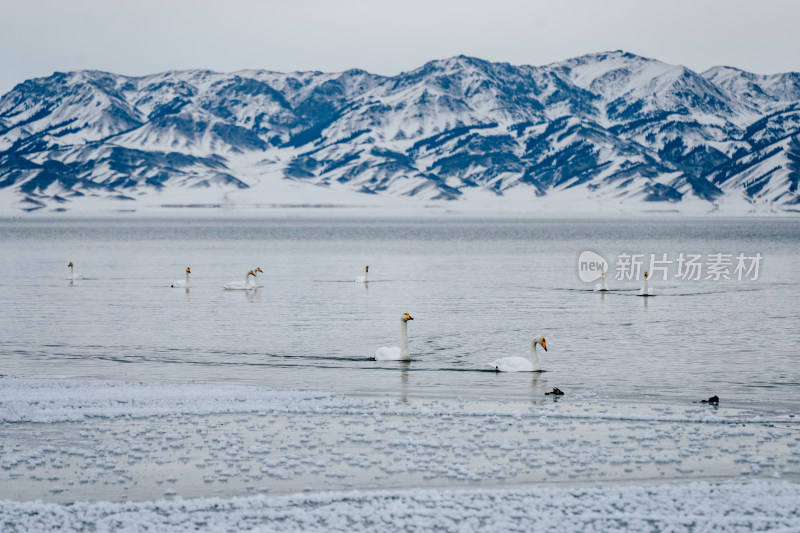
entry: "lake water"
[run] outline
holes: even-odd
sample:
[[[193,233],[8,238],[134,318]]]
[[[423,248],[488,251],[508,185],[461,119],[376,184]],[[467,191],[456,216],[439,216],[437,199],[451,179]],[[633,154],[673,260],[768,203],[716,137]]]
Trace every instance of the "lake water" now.
[[[511,219],[286,217],[276,218],[138,219],[0,219],[0,363],[3,376],[251,385],[394,398],[540,399],[554,386],[567,392],[628,401],[687,403],[718,394],[727,404],[772,409],[800,403],[800,275],[800,221],[792,219],[515,220]],[[611,292],[599,293],[578,278],[578,255],[586,249],[600,253],[614,266],[620,253],[678,257],[679,253],[712,254],[762,254],[758,279],[693,281],[675,277],[676,265],[670,267],[668,280],[651,279],[656,298],[639,298],[640,281],[607,279]],[[502,374],[488,370],[487,362],[507,355],[527,356],[532,336],[545,335],[549,351],[538,350],[544,373]],[[408,324],[411,363],[369,361],[378,346],[399,346],[400,315],[407,312],[415,318]],[[263,269],[258,292],[223,291],[223,283],[242,279],[256,265]],[[191,269],[191,290],[169,288],[188,265]],[[71,284],[67,279],[69,260],[84,278]],[[352,281],[369,264],[369,285]]]
[[[329,218],[307,215],[281,218],[33,218],[0,220],[0,459],[0,522],[16,531],[108,529],[169,530],[268,528],[294,530],[414,529],[524,531],[563,526],[562,517],[573,517],[566,530],[614,529],[663,530],[797,528],[800,469],[799,260],[800,221],[793,219],[642,219],[617,221],[436,218]],[[638,297],[641,280],[616,278],[626,257],[639,254],[646,269],[651,255],[674,262],[649,281],[657,296]],[[498,357],[528,355],[531,338],[544,334],[549,351],[539,350],[543,373],[495,373],[488,364]],[[606,293],[579,279],[578,257],[588,249],[610,262]],[[399,346],[401,314],[414,316],[408,327],[411,362],[370,361],[379,346]],[[258,291],[225,291],[222,286],[258,266],[263,270]],[[699,255],[700,280],[682,279],[677,262],[681,256]],[[729,279],[707,279],[717,254],[730,255]],[[761,257],[758,270],[737,279],[736,257]],[[170,288],[191,267],[191,289]],[[67,281],[70,260],[84,279]],[[369,284],[353,282],[369,264]],[[561,398],[544,395],[554,386],[567,393]],[[698,494],[713,494],[694,512]],[[698,403],[716,394],[720,406]]]

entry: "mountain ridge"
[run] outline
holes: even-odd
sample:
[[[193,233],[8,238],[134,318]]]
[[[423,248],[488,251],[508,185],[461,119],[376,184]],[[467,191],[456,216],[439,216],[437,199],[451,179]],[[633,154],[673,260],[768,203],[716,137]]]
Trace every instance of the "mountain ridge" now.
[[[798,212],[799,206],[800,73],[757,75],[730,67],[715,67],[702,73],[621,51],[589,54],[539,67],[492,62],[462,55],[434,61],[395,76],[379,76],[356,68],[338,73],[250,70],[226,73],[195,69],[132,77],[88,69],[23,81],[0,98],[0,211],[80,211],[100,204],[106,210],[181,203],[235,205],[303,202],[304,196],[346,198],[346,204],[397,199],[470,207],[479,189],[500,199],[513,196],[515,208],[534,211],[550,205],[582,203],[582,209],[598,203],[633,209],[685,209],[702,212],[726,208],[732,212]]]

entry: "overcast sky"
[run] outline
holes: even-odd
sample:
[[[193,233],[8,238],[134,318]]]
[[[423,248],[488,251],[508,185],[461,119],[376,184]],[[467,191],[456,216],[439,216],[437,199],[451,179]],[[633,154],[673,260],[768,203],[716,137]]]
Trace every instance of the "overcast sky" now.
[[[541,65],[592,52],[620,49],[701,71],[716,65],[728,65],[759,73],[800,71],[800,0],[495,0],[489,1],[461,0],[263,0],[0,0],[0,95],[26,79],[68,70],[95,69],[130,75],[143,75],[174,69],[205,68],[226,72],[244,69],[341,71],[353,67],[388,76],[416,68],[428,61],[462,54],[515,64]]]

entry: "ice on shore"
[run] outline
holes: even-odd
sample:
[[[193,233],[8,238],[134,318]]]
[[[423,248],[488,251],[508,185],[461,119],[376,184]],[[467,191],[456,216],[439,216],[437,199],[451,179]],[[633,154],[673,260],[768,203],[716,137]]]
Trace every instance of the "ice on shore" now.
[[[62,522],[66,530],[190,530],[194,529],[367,530],[395,529],[490,530],[555,527],[566,530],[655,529],[706,529],[714,523],[726,530],[800,526],[796,501],[800,501],[800,424],[791,411],[751,412],[704,405],[619,405],[616,401],[575,395],[559,400],[493,402],[467,399],[346,397],[325,393],[205,384],[173,384],[0,378],[0,522],[11,531],[47,530]]]
[[[419,531],[706,531],[717,530],[731,532],[777,529],[795,531],[800,525],[800,485],[787,482],[757,481],[743,484],[696,482],[687,484],[593,487],[520,488],[507,490],[413,490],[304,494],[276,497],[259,496],[225,499],[163,500],[137,503],[81,502],[68,506],[51,503],[0,501],[0,522],[9,533],[28,531],[163,531],[167,532],[204,531]]]

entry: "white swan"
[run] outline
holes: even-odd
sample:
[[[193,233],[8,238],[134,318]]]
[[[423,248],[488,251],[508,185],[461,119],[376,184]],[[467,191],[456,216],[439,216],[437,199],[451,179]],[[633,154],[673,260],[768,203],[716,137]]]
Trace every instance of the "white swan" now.
[[[600,283],[596,284],[594,289],[601,292],[605,292],[609,289],[606,288],[605,279],[605,272],[606,271],[602,270],[601,271]]]
[[[655,296],[654,289],[648,287],[647,280],[648,282],[648,271],[644,271],[644,277],[643,286],[639,295],[644,297]]]
[[[401,360],[410,360],[410,355],[408,345],[407,322],[414,319],[408,313],[404,313],[401,318],[401,347],[381,347],[376,351],[374,359],[378,361]]]
[[[530,358],[520,357],[508,357],[495,360],[490,364],[493,369],[499,372],[536,372],[541,370],[540,364],[536,350],[536,344],[540,344],[547,352],[546,342],[544,337],[540,335],[534,338],[531,342],[531,353]]]
[[[368,277],[369,267],[368,264],[365,268],[365,271],[363,276],[357,276],[354,280],[355,282],[359,282],[368,283]]]
[[[73,281],[82,280],[83,276],[80,274],[76,274],[74,271],[74,267],[73,262],[70,261],[67,266],[68,266],[69,270],[68,280]]]
[[[172,283],[171,288],[184,288],[188,289],[190,286],[189,276],[191,272],[189,267],[187,266],[185,273],[185,280],[177,280]]]
[[[227,284],[223,285],[224,289],[229,290],[251,290],[255,289],[255,286],[251,285],[249,281],[250,276],[256,276],[252,269],[246,273],[245,281],[232,281]]]
[[[253,274],[253,283],[252,288],[255,289],[262,287],[262,285],[259,285],[258,280],[258,273],[263,273],[262,269],[260,267],[256,267],[252,270]]]

